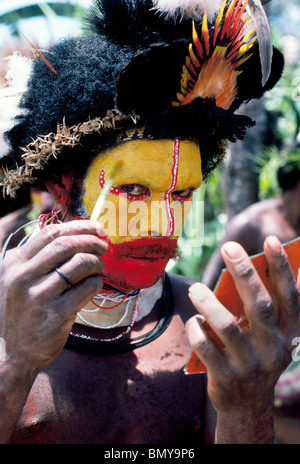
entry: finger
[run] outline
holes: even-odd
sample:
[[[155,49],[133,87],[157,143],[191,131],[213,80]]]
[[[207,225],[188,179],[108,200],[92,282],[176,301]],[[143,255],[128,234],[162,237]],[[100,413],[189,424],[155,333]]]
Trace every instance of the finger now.
[[[203,326],[201,316],[195,316],[186,321],[186,331],[191,349],[194,350],[200,359],[212,375],[222,375],[222,373],[226,364],[226,360],[224,355],[216,345],[211,340]]]
[[[28,262],[28,270],[34,275],[46,275],[54,269],[61,266],[67,261],[71,259],[78,254],[85,253],[101,256],[107,251],[108,245],[97,237],[92,235],[74,235],[72,236],[61,236],[57,238],[52,242],[47,245],[34,257]]]
[[[87,278],[94,276],[100,276],[102,269],[102,261],[98,256],[85,253],[79,253],[59,268],[51,270],[51,272],[38,281],[35,286],[31,290],[31,294],[35,293],[41,302],[47,302],[49,298],[54,299],[59,297],[63,293],[70,290],[76,286],[80,286]]]
[[[288,258],[283,247],[278,239],[273,236],[269,236],[265,241],[264,246],[264,250],[269,270],[270,277],[275,295],[276,316],[278,321],[281,326],[285,326],[292,323],[293,324],[297,321],[299,313],[299,292],[293,272],[289,264]]]
[[[256,330],[273,330],[275,326],[275,319],[273,309],[273,304],[272,299],[262,282],[249,257],[240,244],[233,242],[228,242],[222,246],[221,252],[226,266],[233,278],[237,290],[244,305],[245,312],[249,320],[250,327]]]
[[[103,235],[103,228],[100,223],[86,220],[71,221],[63,224],[53,224],[45,227],[35,236],[24,245],[18,249],[18,255],[25,261],[34,257],[39,251],[59,237],[85,234],[99,236]]]
[[[218,300],[210,289],[203,284],[199,283],[195,283],[189,289],[189,296],[192,302],[200,314],[202,314],[205,319],[233,358],[245,361],[248,357],[248,346],[240,328],[239,327],[235,318]]]
[[[101,292],[103,286],[103,282],[99,275],[93,275],[81,281],[70,289],[60,295],[57,299],[57,305],[64,314],[70,316],[75,317],[78,311],[83,307],[97,294]]]
[[[63,292],[80,283],[85,279],[91,276],[100,275],[102,272],[103,267],[101,259],[95,255],[84,253],[78,253],[71,259],[62,266],[56,269],[52,270],[52,272],[48,274],[46,279],[44,279],[40,285],[40,291],[49,294],[55,297],[59,296]]]

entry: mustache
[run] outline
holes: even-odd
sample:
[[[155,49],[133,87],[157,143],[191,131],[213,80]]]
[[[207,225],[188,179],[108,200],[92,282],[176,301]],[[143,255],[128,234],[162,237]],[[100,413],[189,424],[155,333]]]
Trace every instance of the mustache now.
[[[177,244],[177,240],[166,238],[141,238],[133,241],[128,242],[123,242],[120,244],[113,245],[114,251],[114,257],[117,259],[130,258],[141,259],[145,258],[152,259],[162,258],[165,259],[173,259],[177,260],[181,257],[181,252]]]

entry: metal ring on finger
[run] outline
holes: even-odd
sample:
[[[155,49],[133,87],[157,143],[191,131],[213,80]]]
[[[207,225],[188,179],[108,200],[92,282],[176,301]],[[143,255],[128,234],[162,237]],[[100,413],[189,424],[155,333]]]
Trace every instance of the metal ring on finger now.
[[[68,278],[57,268],[55,268],[55,270],[59,275],[67,284],[70,289],[72,286],[72,285]]]

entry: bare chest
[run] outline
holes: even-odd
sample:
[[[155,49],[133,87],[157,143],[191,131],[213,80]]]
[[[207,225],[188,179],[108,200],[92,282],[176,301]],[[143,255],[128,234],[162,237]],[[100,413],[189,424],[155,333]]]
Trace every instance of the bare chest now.
[[[145,443],[159,444],[164,443],[193,443],[203,415],[204,385],[203,376],[185,376],[183,369],[189,354],[189,350],[182,322],[177,316],[163,335],[153,342],[131,353],[105,356],[89,355],[66,349],[48,368],[41,372],[32,388],[18,425],[11,441],[13,443],[102,443],[108,444]]]

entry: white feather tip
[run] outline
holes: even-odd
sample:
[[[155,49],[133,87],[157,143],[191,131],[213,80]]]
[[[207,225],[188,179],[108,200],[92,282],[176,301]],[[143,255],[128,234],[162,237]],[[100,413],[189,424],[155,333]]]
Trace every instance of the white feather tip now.
[[[0,90],[0,159],[8,154],[9,148],[4,139],[4,133],[11,129],[15,123],[15,117],[22,112],[19,108],[20,100],[23,94],[27,89],[27,84],[31,71],[33,62],[30,58],[23,56],[17,51],[12,55],[5,58],[7,65],[7,72],[4,79],[4,86]]]
[[[169,18],[173,17],[176,18],[200,20],[204,13],[206,9],[207,11],[208,20],[212,20],[219,10],[224,0],[153,0],[154,5],[154,9],[155,9],[162,14],[164,14]]]

